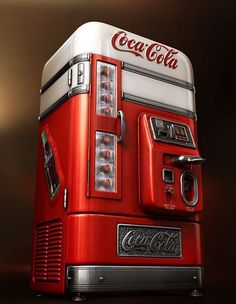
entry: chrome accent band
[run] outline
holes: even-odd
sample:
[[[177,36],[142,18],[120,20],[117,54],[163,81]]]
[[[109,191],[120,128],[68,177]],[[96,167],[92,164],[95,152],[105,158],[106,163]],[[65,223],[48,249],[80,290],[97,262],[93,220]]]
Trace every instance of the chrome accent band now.
[[[67,266],[66,283],[66,290],[72,292],[99,292],[122,291],[176,291],[185,290],[202,289],[202,268],[198,266],[120,266],[114,265],[104,266],[89,266],[84,265],[80,266]]]
[[[122,65],[122,69],[126,70],[127,71],[142,75],[143,76],[151,78],[157,80],[161,81],[174,85],[187,89],[191,91],[195,94],[196,92],[195,86],[190,83],[186,82],[182,80],[177,79],[173,77],[169,76],[159,73],[140,67],[127,63],[123,62]]]
[[[50,87],[71,67],[75,64],[81,62],[89,61],[90,57],[90,54],[89,54],[85,53],[87,54],[82,54],[78,55],[73,58],[60,69],[54,76],[50,79],[41,87],[40,92],[41,95]]]
[[[65,94],[55,102],[53,103],[51,107],[50,107],[38,117],[39,122],[40,121],[46,117],[54,111],[67,100],[72,97],[76,95],[81,94],[88,93],[89,91],[89,85],[79,85],[71,90]]]
[[[72,97],[78,94],[84,94],[89,92],[89,85],[78,85],[78,86],[69,91],[68,94],[69,97]]]
[[[64,190],[63,201],[63,205],[64,209],[67,209],[68,205],[68,190],[66,187]]]
[[[122,97],[123,101],[128,101],[136,103],[141,105],[150,107],[162,110],[167,111],[189,117],[195,119],[196,119],[196,116],[193,112],[179,108],[161,103],[155,101],[147,100],[143,98],[136,96],[128,94],[122,92]]]

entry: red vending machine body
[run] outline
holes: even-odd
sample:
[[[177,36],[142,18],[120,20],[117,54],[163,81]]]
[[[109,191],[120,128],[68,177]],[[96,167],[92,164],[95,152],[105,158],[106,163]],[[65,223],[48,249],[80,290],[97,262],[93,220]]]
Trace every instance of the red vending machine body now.
[[[199,155],[197,141],[194,90],[191,64],[184,54],[170,47],[101,23],[91,22],[80,27],[65,43],[45,65],[42,80],[36,190],[33,257],[31,284],[33,291],[58,293],[71,292],[115,291],[155,290],[160,291],[193,290],[202,289],[202,265],[201,226],[202,198],[201,164],[204,160]]]

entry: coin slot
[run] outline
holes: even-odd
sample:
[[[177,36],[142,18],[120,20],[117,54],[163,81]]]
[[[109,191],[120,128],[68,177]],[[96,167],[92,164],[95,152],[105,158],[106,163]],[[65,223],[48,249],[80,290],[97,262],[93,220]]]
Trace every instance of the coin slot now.
[[[198,185],[196,177],[194,176],[192,172],[189,172],[185,171],[182,175],[180,180],[181,184],[181,194],[184,201],[187,205],[192,207],[196,205],[198,201]]]

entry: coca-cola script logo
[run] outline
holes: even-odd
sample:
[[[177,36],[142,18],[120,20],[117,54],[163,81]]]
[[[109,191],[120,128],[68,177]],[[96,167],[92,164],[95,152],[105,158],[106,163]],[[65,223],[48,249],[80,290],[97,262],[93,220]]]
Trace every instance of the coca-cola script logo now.
[[[163,228],[157,227],[152,228],[143,226],[142,228],[134,226],[125,226],[121,225],[119,228],[119,254],[122,255],[156,256],[170,256],[177,257],[181,256],[181,247],[180,230],[178,229]]]
[[[173,48],[169,48],[159,43],[154,43],[148,44],[141,41],[136,41],[135,39],[127,37],[127,33],[124,31],[119,31],[113,35],[111,41],[113,48],[119,51],[131,53],[138,57],[146,58],[149,62],[155,62],[158,64],[162,64],[166,67],[173,69],[176,69],[178,66],[178,61],[175,55],[179,52]]]

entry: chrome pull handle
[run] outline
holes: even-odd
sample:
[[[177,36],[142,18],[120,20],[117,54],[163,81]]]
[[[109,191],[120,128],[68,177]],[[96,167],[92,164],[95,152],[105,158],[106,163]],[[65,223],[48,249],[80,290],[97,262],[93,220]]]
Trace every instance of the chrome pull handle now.
[[[180,155],[182,156],[174,157],[173,156],[172,163],[173,165],[178,166],[193,165],[197,165],[202,164],[207,160],[199,156],[194,156],[184,155]]]
[[[124,139],[126,130],[126,122],[124,114],[122,110],[120,110],[117,112],[117,116],[120,118],[121,122],[121,133],[118,137],[117,135],[117,139],[118,143],[122,143]]]

